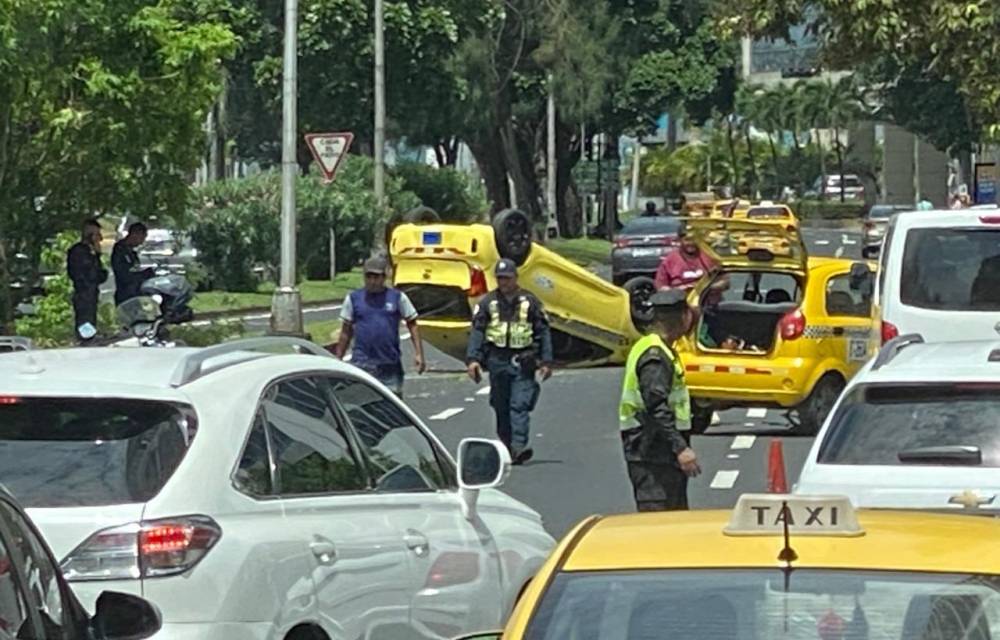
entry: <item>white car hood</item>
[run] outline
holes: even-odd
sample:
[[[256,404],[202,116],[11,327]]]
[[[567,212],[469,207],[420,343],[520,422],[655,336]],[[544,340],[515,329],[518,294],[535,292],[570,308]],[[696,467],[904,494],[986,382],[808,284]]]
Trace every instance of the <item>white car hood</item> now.
[[[975,508],[1000,513],[1000,469],[991,468],[870,466],[817,465],[804,469],[793,491],[800,494],[846,495],[857,508],[951,509]]]

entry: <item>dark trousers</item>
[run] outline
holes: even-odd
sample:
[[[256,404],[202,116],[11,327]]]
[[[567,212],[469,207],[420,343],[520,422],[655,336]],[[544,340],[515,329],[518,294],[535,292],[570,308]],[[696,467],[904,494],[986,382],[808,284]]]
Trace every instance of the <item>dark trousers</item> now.
[[[72,301],[74,312],[74,332],[77,338],[79,344],[83,345],[93,343],[93,339],[85,339],[79,335],[79,329],[83,324],[90,323],[96,330],[97,326],[97,321],[99,297],[99,291],[92,291],[73,292]]]
[[[507,358],[491,357],[486,364],[490,377],[490,402],[495,412],[498,438],[510,449],[517,451],[523,450],[528,444],[530,432],[530,414],[536,406],[540,392],[540,386],[536,380],[534,370],[525,370]]]
[[[637,511],[668,511],[689,510],[687,497],[688,477],[677,465],[664,458],[645,459],[637,453],[643,449],[641,429],[622,432],[623,450],[636,504]]]

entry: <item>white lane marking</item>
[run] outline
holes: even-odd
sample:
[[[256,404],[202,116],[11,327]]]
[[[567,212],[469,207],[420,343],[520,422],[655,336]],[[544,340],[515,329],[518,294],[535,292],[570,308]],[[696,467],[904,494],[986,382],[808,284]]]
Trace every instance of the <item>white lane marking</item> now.
[[[726,455],[727,459],[732,460],[737,460],[741,457],[740,456],[739,454],[731,453]]]
[[[845,251],[845,246],[841,246],[836,250],[835,255],[836,258],[841,258],[843,255]]]
[[[438,421],[443,421],[448,419],[463,412],[464,412],[465,408],[450,408],[441,412],[430,417],[429,420]]]
[[[830,240],[816,240],[814,244],[818,246],[826,246],[830,244]]]
[[[747,417],[753,419],[761,419],[766,418],[767,414],[767,409],[761,408],[750,408],[747,412]]]
[[[757,423],[753,422],[746,422],[744,426],[747,427],[756,427],[757,425]]]
[[[720,489],[725,490],[732,489],[736,482],[740,473],[738,470],[724,470],[716,473],[710,485],[710,488],[715,489]]]
[[[855,240],[847,239],[845,239],[842,243],[846,246],[853,246],[858,244]]]
[[[734,438],[731,449],[736,450],[748,450],[752,448],[757,437],[753,435],[741,435]]]
[[[722,420],[720,416],[717,412],[713,412],[711,421],[711,425],[716,425],[721,424]]]
[[[478,390],[476,393],[477,396],[484,396],[489,394],[491,390],[491,386],[487,386]]]
[[[463,400],[467,403],[471,403],[475,402],[475,398],[473,397],[467,397]]]

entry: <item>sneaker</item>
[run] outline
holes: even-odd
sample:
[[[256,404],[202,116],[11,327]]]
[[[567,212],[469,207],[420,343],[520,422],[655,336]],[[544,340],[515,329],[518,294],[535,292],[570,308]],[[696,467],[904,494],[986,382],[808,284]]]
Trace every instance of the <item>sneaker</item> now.
[[[512,457],[512,465],[519,466],[532,459],[534,453],[532,448],[529,447],[522,450],[515,452]]]

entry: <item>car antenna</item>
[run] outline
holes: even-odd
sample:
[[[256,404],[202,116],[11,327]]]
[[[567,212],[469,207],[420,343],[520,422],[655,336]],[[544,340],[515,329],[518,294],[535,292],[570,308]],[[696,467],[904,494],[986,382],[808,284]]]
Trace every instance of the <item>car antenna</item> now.
[[[790,590],[790,584],[791,574],[793,569],[792,562],[798,560],[798,555],[791,546],[790,541],[790,526],[791,512],[787,500],[782,502],[781,515],[783,526],[783,533],[784,545],[778,556],[778,560],[785,563],[782,569],[784,576],[784,591],[786,595],[784,599],[784,630],[786,634],[789,630],[788,599],[787,595]]]

